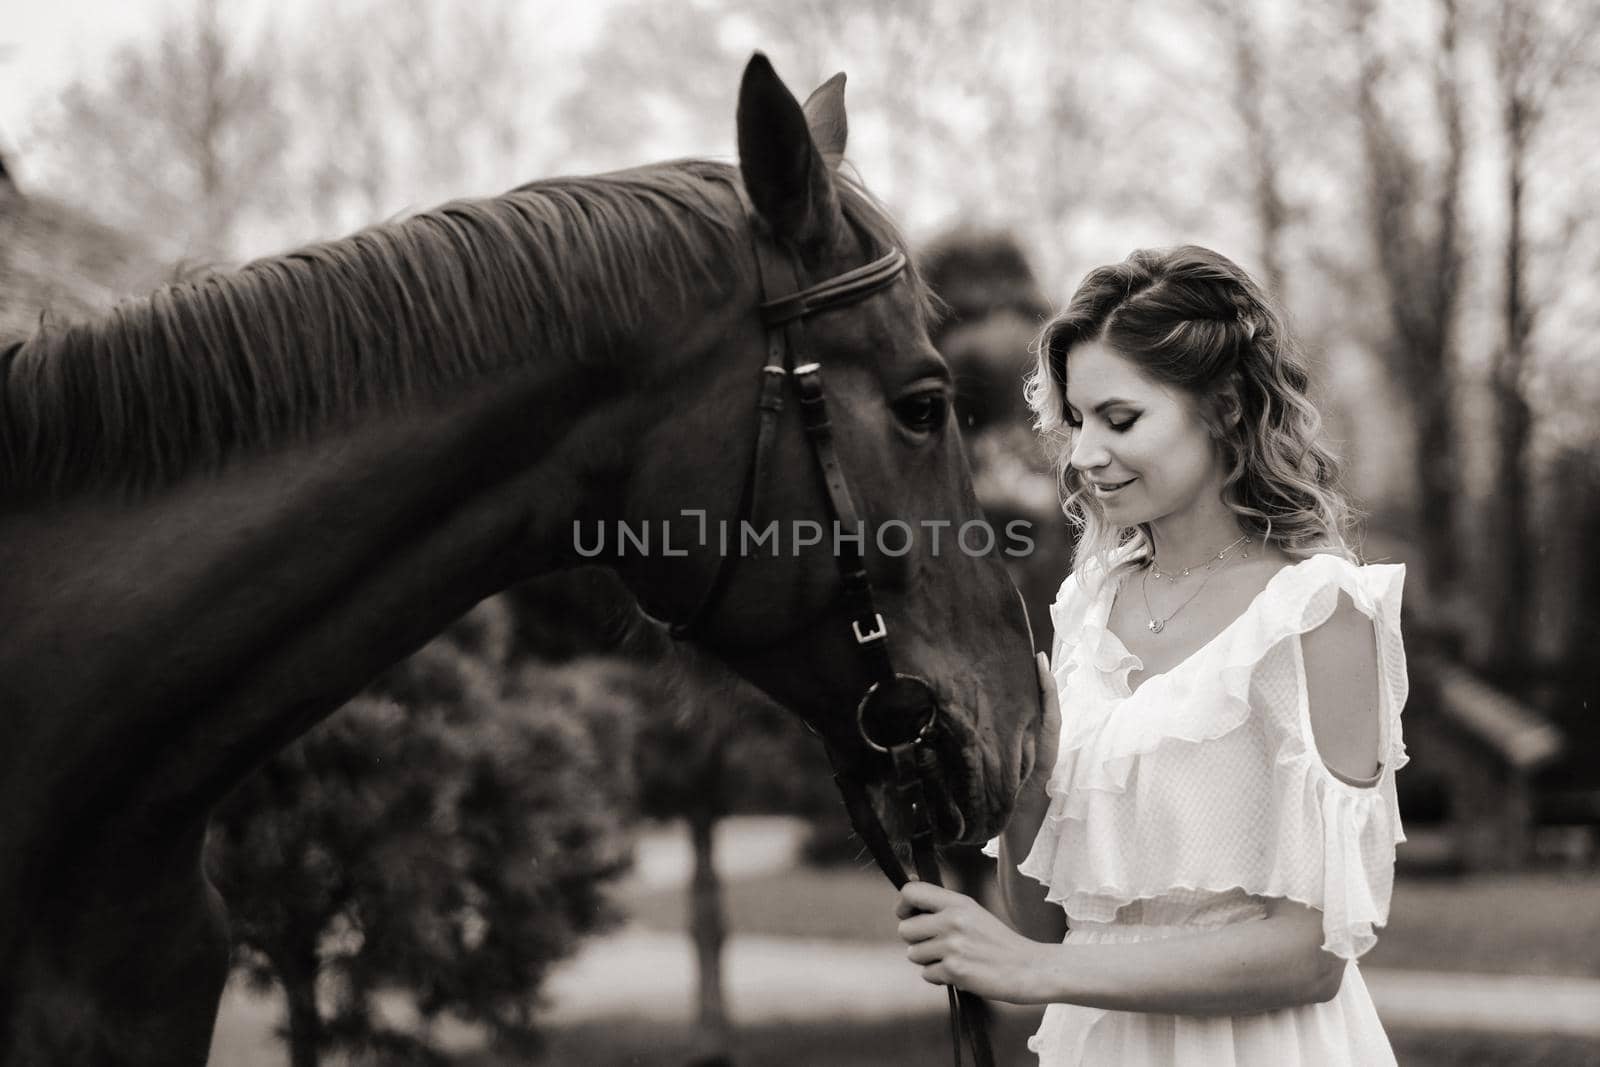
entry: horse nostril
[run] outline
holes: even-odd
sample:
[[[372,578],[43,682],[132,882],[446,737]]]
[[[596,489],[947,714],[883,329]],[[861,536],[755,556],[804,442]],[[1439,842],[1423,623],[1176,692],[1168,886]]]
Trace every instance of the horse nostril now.
[[[951,840],[960,841],[964,839],[966,834],[966,821],[960,807],[954,799],[949,799],[948,806],[952,817]]]

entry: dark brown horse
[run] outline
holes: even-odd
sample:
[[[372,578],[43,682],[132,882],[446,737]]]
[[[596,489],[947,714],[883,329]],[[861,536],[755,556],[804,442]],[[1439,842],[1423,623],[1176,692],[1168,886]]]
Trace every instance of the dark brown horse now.
[[[225,908],[202,874],[200,854],[210,809],[235,783],[482,597],[528,576],[581,563],[574,525],[676,520],[674,555],[610,543],[605,558],[653,616],[687,616],[716,568],[716,540],[697,545],[679,512],[704,508],[709,524],[734,517],[754,445],[764,345],[752,228],[793,256],[803,285],[841,274],[891,251],[899,237],[861,189],[835,173],[847,132],[840,76],[800,106],[760,56],[747,67],[738,107],[740,167],[684,161],[599,177],[543,181],[490,200],[464,202],[158,293],[90,323],[47,329],[0,353],[0,1058],[6,1064],[202,1064],[228,965]],[[838,454],[869,523],[899,519],[920,533],[906,553],[867,545],[867,563],[901,668],[929,678],[940,702],[938,824],[945,839],[980,840],[1001,827],[1034,745],[1037,693],[1024,617],[1000,562],[930,545],[922,519],[959,524],[979,516],[957,436],[947,417],[949,373],[927,340],[925,291],[911,274],[872,296],[805,321],[806,357],[825,364]],[[864,686],[828,543],[796,552],[744,559],[702,633],[703,644],[819,730],[846,760],[875,773],[856,731],[854,704]],[[780,419],[763,517],[825,520],[829,506],[792,406]]]

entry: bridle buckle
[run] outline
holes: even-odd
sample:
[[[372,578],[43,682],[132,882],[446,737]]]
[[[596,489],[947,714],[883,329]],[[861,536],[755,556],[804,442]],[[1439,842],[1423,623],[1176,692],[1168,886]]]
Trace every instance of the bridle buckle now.
[[[881,613],[875,613],[872,628],[865,632],[861,629],[861,620],[852,620],[851,626],[857,643],[862,646],[882,639],[887,635],[887,625]]]

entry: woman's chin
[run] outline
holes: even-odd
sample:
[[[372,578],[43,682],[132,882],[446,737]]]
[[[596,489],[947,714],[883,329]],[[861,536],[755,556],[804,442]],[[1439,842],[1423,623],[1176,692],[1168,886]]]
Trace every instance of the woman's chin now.
[[[1150,520],[1149,508],[1140,508],[1130,501],[1111,500],[1103,502],[1103,511],[1107,518],[1124,527],[1137,526]]]

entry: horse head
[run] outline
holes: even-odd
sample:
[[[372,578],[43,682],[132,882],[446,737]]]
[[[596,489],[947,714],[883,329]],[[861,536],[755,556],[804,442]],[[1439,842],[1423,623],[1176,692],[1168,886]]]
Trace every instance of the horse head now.
[[[641,440],[619,510],[629,521],[673,530],[676,552],[622,554],[615,564],[649,615],[675,622],[820,733],[841,770],[881,787],[889,770],[863,697],[875,680],[873,658],[885,654],[894,673],[926,681],[880,687],[877,695],[915,719],[922,697],[932,695],[930,742],[939,770],[928,778],[939,837],[972,842],[997,833],[1034,758],[1039,704],[1028,619],[999,556],[1028,548],[1025,532],[993,529],[983,521],[954,419],[952,373],[929,340],[930,296],[913,270],[899,262],[901,238],[864,190],[839,170],[848,134],[841,73],[816,90],[802,107],[759,54],[747,66],[738,103],[738,225],[748,230],[744,254],[726,265],[733,282],[695,342],[672,345],[686,355],[656,367],[639,382]],[[820,286],[824,308],[786,318],[781,298]],[[858,566],[870,586],[870,609],[846,576]],[[831,303],[832,278],[856,289]]]

